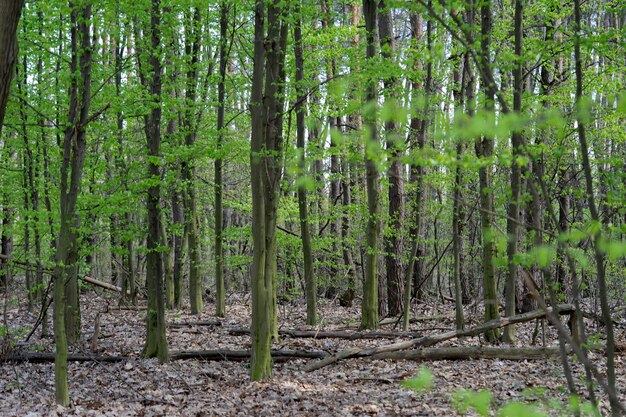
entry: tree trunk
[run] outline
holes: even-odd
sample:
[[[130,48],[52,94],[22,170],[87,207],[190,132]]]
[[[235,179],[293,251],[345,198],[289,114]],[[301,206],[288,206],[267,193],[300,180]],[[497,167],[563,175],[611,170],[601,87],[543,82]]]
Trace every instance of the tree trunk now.
[[[515,260],[518,249],[518,241],[519,237],[521,181],[522,168],[519,162],[524,146],[523,134],[519,129],[512,132],[512,156],[510,182],[511,194],[508,210],[507,227],[508,243],[507,247],[508,267],[508,273],[505,290],[505,316],[513,316],[516,311],[516,288],[518,280],[519,268]],[[514,30],[515,44],[515,53],[517,60],[514,71],[513,112],[521,118],[523,86],[522,61],[523,57],[522,44],[523,30],[522,26],[523,18],[523,0],[515,0]],[[515,344],[515,325],[505,326],[503,333],[503,339],[506,343]]]
[[[313,263],[308,213],[307,191],[304,184],[301,180],[297,191],[301,240],[303,252],[305,291],[307,309],[306,324],[315,325],[317,321],[317,280],[313,273]],[[294,50],[296,70],[295,78],[297,95],[296,100],[296,125],[297,147],[300,153],[298,163],[300,176],[306,175],[305,134],[306,93],[303,86],[304,78],[304,70],[303,47],[301,25],[302,19],[300,1],[298,0],[295,5],[296,22],[294,28]]]
[[[161,254],[158,249],[161,231],[160,220],[160,184],[161,174],[159,165],[161,138],[161,115],[162,69],[159,51],[161,40],[161,19],[160,0],[152,0],[150,14],[150,43],[148,56],[149,78],[140,70],[142,82],[149,90],[152,101],[153,107],[144,118],[144,127],[147,141],[148,161],[148,177],[154,180],[152,184],[148,189],[147,204],[148,230],[146,264],[146,283],[148,298],[148,307],[146,323],[147,328],[146,341],[143,351],[145,357],[157,357],[161,363],[168,361],[168,349],[166,336],[165,313],[164,276]]]
[[[593,233],[592,238],[595,257],[600,306],[605,323],[606,341],[606,357],[608,393],[610,397],[611,413],[613,417],[621,416],[620,404],[616,394],[615,353],[615,340],[610,308],[608,304],[608,293],[605,272],[605,254],[600,246],[603,232],[601,218],[595,201],[592,172],[586,136],[586,129],[582,106],[583,96],[583,79],[581,50],[581,9],[580,0],[574,0],[574,47],[576,82],[576,96],[578,136],[582,161],[582,166],[585,178],[585,188],[587,201],[593,222],[598,225]]]
[[[217,156],[214,165],[214,187],[215,207],[215,268],[216,302],[216,317],[225,317],[225,293],[224,270],[223,259],[224,261],[223,240],[223,187],[222,170],[223,166],[222,155],[222,149],[225,125],[224,117],[225,111],[225,95],[226,69],[228,60],[227,41],[227,30],[230,8],[225,0],[220,1],[220,28],[219,61],[218,103],[217,114],[217,127],[218,133],[216,147],[216,152]]]
[[[0,0],[0,9],[2,12],[0,15],[0,135],[2,131],[6,107],[10,91],[11,81],[14,75],[14,69],[17,62],[18,49],[17,38],[17,29],[24,1],[22,0]]]
[[[189,257],[189,292],[191,311],[192,315],[201,313],[203,308],[202,291],[202,281],[200,273],[200,249],[196,203],[195,170],[194,161],[185,159],[182,163],[182,174],[185,185],[184,189],[185,227]],[[193,18],[189,20],[189,27],[186,28],[185,49],[186,54],[190,60],[188,64],[186,98],[186,109],[184,116],[185,144],[187,148],[193,148],[195,142],[197,129],[195,105],[198,74],[198,60],[200,49],[200,10],[196,7],[193,14]]]
[[[403,143],[399,136],[398,127],[395,121],[385,121],[386,146],[391,160],[388,171],[389,186],[388,191],[389,208],[388,212],[391,232],[390,236],[385,238],[385,244],[386,248],[385,255],[387,286],[387,301],[388,315],[397,316],[402,313],[402,298],[404,274],[403,261],[403,232],[404,210],[404,166],[401,159],[404,154]],[[382,59],[390,65],[395,62],[394,50],[395,46],[393,25],[390,8],[385,1],[381,1],[378,6],[380,10],[378,24]],[[389,103],[397,100],[397,81],[394,76],[384,80],[385,103]]]
[[[491,164],[481,166],[479,170],[480,212],[482,236],[483,286],[484,296],[485,322],[499,318],[494,259],[495,253],[495,244],[492,227],[494,207],[491,174]],[[486,1],[480,6],[481,16],[481,60],[483,73],[490,68],[490,52],[492,21],[491,0]],[[477,158],[487,159],[492,156],[494,147],[493,137],[483,136],[476,139],[475,146]],[[485,96],[485,108],[489,111],[494,111],[494,103],[496,91],[496,86],[492,77],[483,77],[483,88]],[[485,337],[490,342],[495,342],[499,335],[497,329],[487,331]]]
[[[366,185],[368,202],[368,215],[366,237],[366,260],[365,279],[363,287],[363,293],[361,325],[361,329],[374,330],[378,327],[378,243],[380,232],[380,176],[376,162],[380,154],[380,146],[377,129],[376,102],[378,98],[377,82],[374,78],[367,81],[366,97],[368,105],[372,107],[364,116],[365,126],[364,136],[365,142]],[[372,0],[363,0],[363,12],[366,29],[366,58],[371,61],[376,57],[376,41],[377,9],[376,2]]]
[[[78,286],[75,273],[77,257],[77,243],[74,229],[77,225],[76,208],[86,151],[86,129],[91,97],[91,68],[92,60],[89,24],[91,19],[91,6],[86,6],[80,9],[71,5],[71,58],[70,71],[72,75],[69,93],[70,100],[68,122],[63,141],[63,156],[61,168],[60,201],[60,228],[56,244],[54,283],[54,330],[56,351],[55,368],[55,386],[57,403],[64,406],[69,405],[69,396],[67,378],[67,349],[70,338],[76,340],[80,334],[80,324],[78,306]],[[66,293],[68,289],[73,290],[71,295],[75,296],[76,305],[66,304]],[[76,316],[71,329],[67,329],[66,321],[68,313]]]

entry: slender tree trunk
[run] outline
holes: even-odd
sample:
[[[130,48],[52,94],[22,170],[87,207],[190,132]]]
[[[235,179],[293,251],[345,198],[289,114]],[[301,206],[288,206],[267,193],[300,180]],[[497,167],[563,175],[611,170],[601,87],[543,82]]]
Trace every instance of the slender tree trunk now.
[[[174,294],[174,305],[176,308],[180,308],[182,304],[182,300],[184,264],[184,254],[185,252],[184,245],[186,241],[180,233],[176,233],[173,238],[174,254],[173,274]],[[184,225],[184,213],[181,204],[180,192],[177,190],[172,190],[172,218],[174,225],[179,227]]]
[[[499,318],[494,259],[495,253],[495,244],[492,227],[492,214],[494,209],[491,173],[491,164],[479,167],[479,179],[482,240],[483,281],[485,322]],[[481,60],[483,74],[490,66],[490,53],[492,22],[491,0],[487,0],[480,5],[481,19]],[[493,137],[484,136],[476,139],[475,147],[477,157],[484,159],[489,159],[493,155],[494,144]],[[493,111],[496,92],[496,87],[492,77],[483,77],[483,88],[485,96],[485,108],[489,111]],[[485,333],[486,339],[490,342],[495,342],[499,335],[498,330],[490,330]]]
[[[600,303],[602,314],[605,324],[606,339],[607,383],[610,397],[611,413],[613,417],[621,416],[620,404],[616,395],[615,352],[615,343],[613,325],[610,308],[608,304],[608,295],[605,272],[605,254],[600,246],[602,242],[602,224],[595,200],[591,164],[589,158],[589,149],[587,144],[585,120],[582,115],[583,97],[583,79],[581,50],[581,9],[580,0],[574,0],[574,47],[576,82],[576,95],[578,136],[583,169],[585,177],[585,186],[587,201],[592,219],[599,227],[594,228],[595,232],[592,238],[595,255],[597,277]]]
[[[161,11],[160,0],[152,0],[150,14],[150,41],[148,57],[149,78],[140,70],[143,84],[148,88],[153,102],[152,108],[144,118],[144,125],[147,142],[148,159],[148,176],[154,180],[148,191],[147,204],[148,230],[146,264],[146,284],[148,296],[147,327],[146,341],[143,352],[144,357],[157,357],[161,363],[168,361],[168,349],[165,328],[165,304],[163,263],[158,248],[160,240],[160,184],[161,174],[159,165],[161,138],[161,116],[162,70],[159,50],[161,42]]]
[[[251,337],[252,341],[251,374],[252,380],[259,380],[271,378],[271,324],[272,314],[271,307],[273,286],[272,277],[266,277],[266,264],[268,260],[266,241],[265,214],[266,207],[263,176],[265,176],[263,152],[265,148],[264,129],[265,107],[263,101],[263,88],[265,53],[265,0],[258,0],[255,5],[255,23],[252,86],[250,107],[251,119],[251,151],[250,155],[251,175],[252,205],[253,257],[251,269],[252,307]]]
[[[296,22],[294,28],[294,48],[296,71],[295,79],[297,95],[296,102],[296,125],[297,147],[299,151],[299,169],[300,175],[306,175],[305,134],[305,119],[307,95],[303,86],[304,78],[304,70],[303,47],[301,25],[302,18],[300,0],[296,0],[295,11]],[[308,213],[307,191],[305,186],[301,181],[297,191],[300,227],[303,252],[305,291],[307,309],[306,324],[315,326],[317,319],[317,281],[313,273],[313,263]]]
[[[228,61],[227,40],[227,29],[230,9],[226,1],[222,0],[220,3],[220,25],[219,66],[218,100],[217,117],[217,126],[218,134],[216,146],[216,152],[217,156],[214,165],[215,174],[214,172],[215,220],[215,271],[216,293],[216,317],[225,317],[225,294],[224,271],[223,258],[224,260],[223,241],[223,186],[222,171],[223,165],[222,156],[222,152],[225,124],[224,120],[225,108],[225,93],[226,69]]]
[[[521,173],[522,169],[518,159],[522,153],[524,144],[523,135],[520,130],[515,130],[512,134],[512,155],[510,183],[511,191],[511,198],[508,209],[507,227],[508,243],[507,247],[508,267],[508,273],[505,291],[505,315],[509,317],[516,314],[516,290],[519,268],[515,260],[518,249],[518,239],[520,216]],[[515,41],[515,53],[517,60],[514,71],[513,106],[513,111],[521,117],[523,86],[522,61],[523,57],[522,44],[523,30],[522,26],[523,20],[523,0],[515,0],[514,33]],[[503,340],[512,345],[515,341],[515,325],[508,325],[503,329]]]
[[[391,160],[388,171],[389,186],[388,191],[389,208],[388,212],[391,231],[391,235],[385,238],[386,251],[385,255],[387,286],[387,301],[388,315],[397,316],[402,313],[402,298],[404,274],[403,261],[403,233],[404,211],[404,166],[401,159],[404,154],[404,145],[400,139],[397,124],[393,121],[387,121],[385,125],[386,145]],[[395,61],[394,50],[395,46],[393,25],[390,8],[385,1],[381,1],[378,6],[380,10],[378,22],[380,37],[381,54],[383,59],[391,64]],[[385,97],[386,102],[397,100],[397,81],[394,77],[384,81]]]
[[[186,159],[182,164],[182,171],[185,188],[184,195],[185,217],[185,227],[187,238],[187,244],[189,256],[189,291],[191,310],[192,315],[201,313],[203,308],[202,291],[202,282],[200,272],[200,249],[196,203],[195,171],[194,162]],[[200,49],[200,8],[195,8],[192,18],[186,31],[185,48],[186,54],[190,60],[187,75],[186,109],[184,113],[185,145],[190,149],[194,146],[197,128],[195,119],[196,115],[195,107],[198,72],[198,60]]]
[[[367,84],[366,98],[371,109],[365,115],[365,151],[366,183],[368,202],[368,216],[366,236],[367,245],[365,279],[363,289],[363,295],[361,325],[362,329],[375,330],[378,326],[378,242],[380,234],[380,175],[376,164],[376,160],[380,154],[380,144],[377,129],[376,102],[378,98],[377,83],[376,79],[370,79]],[[363,0],[363,12],[366,30],[366,58],[371,61],[376,57],[376,45],[377,9],[376,2],[372,0]]]
[[[70,70],[72,75],[69,94],[70,102],[68,122],[63,141],[63,158],[61,167],[60,204],[60,228],[56,244],[54,283],[54,328],[56,352],[55,363],[55,387],[57,404],[66,406],[70,403],[67,379],[67,352],[69,336],[66,321],[68,313],[79,316],[78,305],[70,306],[66,304],[66,286],[72,289],[73,270],[76,262],[77,244],[74,228],[77,222],[76,208],[86,151],[86,131],[91,95],[91,40],[89,26],[91,18],[91,7],[88,5],[79,9],[71,4],[71,59]],[[74,321],[73,338],[80,335],[80,320]]]

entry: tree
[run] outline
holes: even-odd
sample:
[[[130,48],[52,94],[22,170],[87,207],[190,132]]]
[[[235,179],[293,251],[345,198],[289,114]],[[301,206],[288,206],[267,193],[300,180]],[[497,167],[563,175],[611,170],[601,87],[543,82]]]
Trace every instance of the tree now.
[[[161,156],[161,124],[162,106],[161,102],[162,82],[161,46],[161,9],[160,0],[152,0],[150,12],[150,24],[149,28],[150,40],[148,52],[148,68],[146,72],[140,67],[142,83],[149,91],[152,105],[144,117],[144,125],[148,158],[148,175],[150,179],[147,198],[148,233],[146,267],[146,283],[148,296],[147,327],[146,341],[143,353],[145,357],[157,357],[161,363],[168,361],[168,349],[165,328],[165,302],[163,265],[159,248],[161,230],[160,199],[160,186],[161,176],[159,160]]]
[[[202,293],[202,282],[200,274],[200,249],[196,203],[195,171],[194,161],[185,159],[182,163],[182,174],[184,185],[185,228],[187,239],[187,246],[189,254],[189,295],[192,314],[200,314],[203,308]],[[193,149],[196,140],[197,130],[197,114],[195,106],[198,76],[198,64],[200,49],[200,26],[201,22],[200,11],[196,6],[193,12],[193,17],[187,17],[187,26],[185,30],[185,55],[189,60],[187,69],[186,80],[185,110],[183,116],[185,144],[188,149]]]
[[[380,147],[377,126],[376,108],[377,92],[377,77],[370,73],[368,77],[366,97],[367,101],[364,122],[366,129],[364,133],[365,141],[365,158],[368,210],[368,215],[366,237],[367,248],[366,259],[365,279],[363,287],[363,295],[361,325],[362,329],[375,330],[378,326],[378,243],[380,232],[380,176],[376,162],[380,154]],[[366,30],[366,57],[372,64],[377,52],[376,44],[377,8],[376,2],[372,0],[363,0],[363,12]]]
[[[251,271],[252,287],[252,322],[251,327],[252,345],[251,380],[260,380],[269,378],[271,374],[270,342],[273,337],[277,337],[275,280],[276,276],[276,229],[279,190],[282,168],[282,101],[281,97],[285,74],[283,66],[287,36],[287,25],[284,21],[283,10],[280,2],[273,0],[268,3],[266,16],[264,0],[258,0],[255,7],[255,29],[252,85],[250,109],[251,115],[251,151],[250,155],[252,200],[253,258]],[[267,37],[265,37],[265,24],[267,16]]]
[[[317,320],[317,281],[313,273],[313,262],[308,211],[307,192],[305,183],[301,180],[297,190],[298,208],[303,255],[305,290],[307,305],[307,311],[306,324],[315,325]],[[295,78],[297,95],[296,100],[296,124],[297,148],[300,153],[298,163],[300,175],[304,175],[306,170],[305,153],[305,130],[306,96],[303,84],[304,80],[304,66],[302,32],[302,13],[300,0],[297,0],[294,10],[297,19],[293,31],[296,72]]]
[[[90,119],[92,52],[90,28],[91,6],[87,4],[79,6],[70,3],[71,37],[71,61],[70,65],[71,77],[69,93],[70,100],[67,126],[63,140],[63,156],[61,168],[60,197],[60,228],[56,244],[54,279],[54,331],[56,351],[55,364],[55,386],[57,403],[65,406],[69,404],[69,395],[67,377],[67,359],[68,339],[75,342],[80,335],[80,325],[78,305],[78,286],[74,272],[78,251],[75,227],[77,223],[76,206],[79,194],[87,144],[86,137],[86,127]],[[74,291],[74,305],[66,305],[67,290]],[[72,328],[67,328],[67,314],[74,318]]]
[[[387,285],[387,303],[389,315],[396,316],[401,313],[403,280],[403,247],[404,205],[404,165],[402,159],[404,153],[402,141],[398,140],[398,125],[393,119],[385,122],[386,145],[390,160],[388,172],[389,182],[388,195],[389,205],[388,212],[391,229],[391,236],[386,239],[386,252],[385,256]],[[392,65],[395,59],[394,52],[395,44],[392,18],[390,9],[385,1],[381,1],[378,6],[380,11],[378,25],[380,35],[381,53],[383,61]],[[384,80],[385,100],[386,104],[392,106],[396,104],[397,99],[396,95],[397,82],[393,74]]]
[[[515,257],[518,251],[518,235],[520,219],[520,202],[522,169],[520,163],[521,152],[524,145],[523,134],[519,129],[515,129],[511,136],[512,156],[510,181],[511,195],[508,211],[507,225],[508,243],[507,247],[508,265],[508,273],[505,291],[505,316],[515,316],[516,308],[516,287],[518,279],[518,267]],[[515,53],[517,60],[513,73],[514,81],[513,91],[514,95],[513,111],[521,117],[523,88],[523,54],[522,50],[523,28],[523,11],[524,7],[523,0],[515,0],[514,34],[515,40]],[[515,343],[515,331],[514,324],[504,327],[503,340],[508,343]]]
[[[217,126],[218,134],[216,146],[216,156],[214,164],[215,204],[215,270],[216,292],[216,316],[221,317],[225,317],[225,300],[223,230],[223,184],[222,171],[223,167],[222,152],[225,124],[225,98],[226,70],[228,61],[227,36],[230,8],[225,0],[220,1],[220,31],[219,54],[219,76],[218,93]]]
[[[479,167],[480,201],[480,214],[482,233],[482,257],[485,322],[499,318],[495,270],[494,262],[495,250],[493,219],[494,205],[491,174],[489,164]],[[480,12],[481,23],[480,42],[480,55],[482,79],[482,88],[484,93],[485,107],[487,111],[493,112],[497,87],[492,77],[486,75],[491,67],[490,58],[491,51],[492,19],[491,0],[480,3]],[[489,159],[493,154],[494,140],[488,132],[475,140],[475,151],[478,158]],[[486,340],[494,343],[499,336],[497,330],[491,330],[485,333]]]
[[[0,17],[0,101],[0,133],[1,135],[4,122],[5,112],[9,95],[11,81],[13,77],[18,54],[17,35],[17,28],[23,5],[23,0],[2,0],[0,3],[0,10],[4,11]]]

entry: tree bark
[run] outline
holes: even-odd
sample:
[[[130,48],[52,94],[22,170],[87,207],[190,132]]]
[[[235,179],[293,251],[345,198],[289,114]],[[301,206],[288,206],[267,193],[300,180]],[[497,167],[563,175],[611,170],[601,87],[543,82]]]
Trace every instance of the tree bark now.
[[[14,75],[14,69],[17,62],[18,51],[17,36],[17,29],[24,1],[22,0],[0,0],[0,9],[2,12],[0,15],[0,133],[1,135],[10,89],[11,81]]]
[[[522,168],[519,161],[523,151],[524,141],[522,131],[516,129],[512,134],[511,142],[512,146],[512,156],[510,182],[511,192],[511,197],[508,208],[507,227],[508,242],[507,246],[508,272],[505,289],[505,316],[513,316],[516,311],[516,299],[519,270],[515,257],[518,251],[518,242],[519,238],[521,181]],[[523,30],[522,26],[523,20],[523,0],[515,0],[514,31],[515,54],[517,59],[514,71],[513,104],[513,112],[521,118],[522,114],[523,76],[522,70],[523,66],[522,60],[523,56],[522,44]],[[514,325],[505,326],[503,333],[503,341],[512,344],[516,342]]]
[[[388,192],[388,212],[391,232],[390,236],[385,238],[386,249],[385,254],[387,289],[387,306],[389,315],[396,316],[402,312],[402,296],[404,283],[403,250],[404,196],[404,165],[401,158],[404,154],[403,144],[399,137],[398,127],[395,121],[385,121],[386,146],[391,160],[388,170],[389,187]],[[378,24],[380,39],[381,55],[384,61],[392,65],[395,61],[394,50],[395,46],[393,24],[390,8],[385,1],[381,1],[378,6],[380,10]],[[384,80],[385,103],[390,103],[397,100],[397,81],[394,76]]]
[[[607,384],[610,398],[611,412],[613,417],[621,416],[620,404],[616,394],[615,351],[615,341],[610,309],[608,303],[608,293],[605,272],[605,254],[600,246],[603,239],[602,223],[595,200],[592,171],[589,156],[589,149],[587,144],[585,120],[582,115],[583,109],[583,77],[581,51],[581,9],[580,0],[574,0],[574,52],[575,58],[577,122],[580,151],[585,179],[585,187],[587,202],[591,215],[592,221],[597,224],[592,235],[593,247],[595,256],[599,298],[602,314],[605,321],[606,343]]]
[[[301,180],[297,190],[300,230],[303,253],[306,306],[306,324],[315,325],[317,321],[317,280],[313,273],[313,262],[308,212],[307,191],[305,186]],[[296,70],[295,78],[296,86],[296,125],[297,147],[300,153],[298,163],[300,176],[306,175],[305,130],[305,119],[307,96],[303,85],[304,79],[304,67],[303,48],[301,24],[302,20],[300,0],[297,0],[295,7],[296,22],[294,28],[294,50]]]
[[[370,108],[364,115],[365,129],[364,133],[365,145],[366,182],[368,205],[368,215],[366,237],[366,260],[365,279],[363,287],[363,293],[361,325],[361,329],[374,330],[378,327],[378,243],[380,232],[380,176],[376,162],[380,154],[380,144],[377,130],[376,103],[378,97],[376,80],[372,77],[367,84],[366,99]],[[366,30],[366,58],[371,61],[376,57],[376,43],[377,9],[376,2],[372,0],[363,0],[363,12]]]
[[[189,257],[189,292],[191,311],[192,315],[201,313],[203,308],[202,291],[202,282],[200,274],[200,249],[196,203],[195,171],[194,162],[189,159],[182,162],[182,173],[184,184],[185,229],[187,238],[187,245]],[[192,149],[195,143],[197,128],[195,107],[198,73],[198,61],[200,49],[200,10],[196,7],[186,29],[185,46],[185,52],[189,61],[188,63],[186,97],[185,96],[186,108],[184,115],[185,144],[188,149]]]
[[[88,121],[91,96],[91,81],[92,49],[89,25],[91,18],[91,5],[79,8],[70,3],[71,15],[71,56],[70,71],[72,75],[69,90],[70,101],[67,127],[65,131],[63,143],[63,156],[61,168],[60,201],[60,227],[56,245],[54,281],[54,330],[56,351],[55,368],[55,390],[57,403],[65,406],[69,404],[69,395],[67,379],[67,354],[68,342],[76,341],[80,335],[80,325],[78,305],[78,286],[74,272],[77,259],[77,243],[74,228],[77,223],[76,208],[86,151],[86,125]],[[70,306],[66,301],[67,288],[74,289],[76,303]],[[67,313],[74,317],[72,329],[67,329]]]
[[[146,144],[149,158],[148,163],[148,176],[154,181],[148,190],[147,204],[148,228],[146,267],[146,283],[148,296],[147,327],[146,341],[143,352],[144,357],[157,357],[161,363],[168,361],[168,349],[165,328],[165,304],[163,263],[158,248],[160,240],[160,183],[161,175],[159,163],[161,140],[161,115],[162,71],[160,54],[161,34],[161,11],[160,0],[152,0],[150,12],[150,43],[148,56],[149,78],[140,70],[143,83],[149,90],[153,105],[148,114],[144,116],[144,126],[147,142]]]
[[[495,244],[492,225],[493,221],[492,216],[494,205],[491,174],[491,164],[480,166],[479,171],[480,210],[482,237],[483,284],[485,317],[486,322],[499,318],[494,259],[495,253]],[[491,0],[487,0],[480,6],[481,20],[480,58],[483,68],[483,73],[491,66],[490,55],[492,20]],[[484,76],[482,81],[485,98],[485,110],[494,112],[494,104],[496,93],[496,86],[492,76]],[[475,146],[477,158],[488,159],[493,155],[494,141],[491,136],[483,136],[476,139]],[[490,329],[485,335],[488,342],[495,342],[499,336],[497,329]]]
[[[225,0],[220,1],[220,28],[219,61],[218,101],[217,116],[217,127],[218,133],[216,145],[216,156],[214,164],[214,176],[215,222],[214,226],[215,232],[215,274],[216,296],[216,317],[225,317],[225,298],[223,232],[223,184],[222,171],[223,169],[222,150],[224,138],[225,120],[224,122],[225,112],[226,71],[228,61],[227,36],[230,8]]]

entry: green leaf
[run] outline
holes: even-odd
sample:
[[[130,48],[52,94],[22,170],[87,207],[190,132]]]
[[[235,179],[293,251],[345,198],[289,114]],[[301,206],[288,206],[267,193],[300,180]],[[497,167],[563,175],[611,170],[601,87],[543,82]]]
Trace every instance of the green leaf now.
[[[434,378],[431,372],[427,368],[421,367],[417,375],[410,379],[401,382],[401,385],[405,387],[413,390],[416,392],[420,392],[431,389],[433,385]]]
[[[498,417],[545,417],[548,415],[537,408],[538,407],[532,405],[516,401],[505,405],[500,409],[498,413]]]

